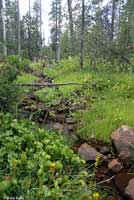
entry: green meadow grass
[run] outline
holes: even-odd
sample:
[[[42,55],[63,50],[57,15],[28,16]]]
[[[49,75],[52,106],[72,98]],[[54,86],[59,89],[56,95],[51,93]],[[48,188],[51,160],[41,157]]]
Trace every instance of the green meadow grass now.
[[[36,77],[36,76],[29,73],[23,73],[17,77],[17,81],[15,82],[20,83],[32,83],[38,81],[38,77]]]
[[[83,139],[88,140],[91,138],[97,138],[102,139],[109,142],[109,137],[112,131],[124,124],[127,124],[134,127],[134,73],[108,73],[104,72],[98,73],[89,72],[89,68],[83,70],[83,71],[79,69],[78,59],[76,58],[74,59],[62,60],[60,63],[56,64],[51,68],[44,71],[44,73],[53,78],[54,82],[58,83],[73,82],[85,83],[85,87],[77,85],[59,87],[59,91],[62,95],[62,98],[79,98],[79,96],[73,96],[74,92],[78,90],[82,92],[83,98],[89,98],[89,102],[87,102],[87,106],[86,110],[82,110],[74,112],[74,116],[80,123],[77,130],[79,136]],[[46,96],[39,92],[39,96],[43,99],[43,98],[50,99],[57,98],[55,91],[51,89],[51,92],[47,91]],[[44,92],[44,90],[41,91]]]
[[[117,99],[113,99],[109,100],[109,99],[100,101],[98,102],[94,102],[90,110],[82,111],[76,113],[75,115],[76,119],[80,120],[82,124],[82,126],[78,129],[78,133],[82,139],[86,139],[95,138],[102,139],[105,141],[109,141],[109,137],[112,132],[113,131],[122,125],[126,124],[132,126],[134,126],[134,100],[118,98]]]

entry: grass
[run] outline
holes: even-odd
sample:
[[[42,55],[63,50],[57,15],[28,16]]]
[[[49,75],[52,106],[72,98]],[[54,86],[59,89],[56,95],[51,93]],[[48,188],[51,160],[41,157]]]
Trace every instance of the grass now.
[[[79,67],[79,61],[77,57],[76,56],[73,60],[72,58],[66,59],[62,59],[60,63],[56,64],[51,68],[49,69],[45,69],[44,73],[48,76],[52,77],[55,83],[60,83],[73,82],[84,83],[88,80],[89,81],[92,77],[93,76],[89,73],[87,73],[87,70],[85,70],[81,71]],[[63,97],[67,98],[71,97],[74,93],[75,91],[83,89],[82,88],[82,86],[78,85],[71,85],[67,86],[59,87],[59,92],[62,93]]]
[[[30,64],[30,66],[33,70],[37,70],[38,71],[43,72],[44,68],[43,70],[43,64],[40,60],[40,62],[34,62]]]
[[[54,80],[56,83],[60,83],[73,82],[84,83],[88,80],[91,80],[92,77],[91,74],[90,74],[86,72],[76,71],[77,72],[72,72],[64,73],[64,74],[60,76],[55,78]],[[60,87],[59,90],[63,95],[64,97],[68,97],[69,98],[75,91],[80,90],[82,89],[82,85],[70,85],[68,86]]]
[[[112,132],[113,131],[119,127],[124,124],[127,124],[131,126],[134,126],[134,120],[133,122],[134,116],[134,100],[125,99],[125,100],[121,98],[116,98],[118,99],[105,100],[97,102],[95,102],[90,110],[83,111],[79,112],[76,113],[76,118],[82,121],[82,127],[78,129],[78,134],[79,132],[80,137],[87,140],[91,138],[103,139],[105,142],[109,141],[109,137]]]
[[[87,106],[86,110],[77,111],[74,114],[75,118],[80,121],[80,124],[77,131],[81,138],[88,140],[93,137],[97,138],[102,139],[108,142],[109,141],[109,137],[112,131],[124,124],[127,124],[134,127],[134,78],[134,74],[128,73],[105,73],[107,72],[99,73],[93,73],[89,72],[89,69],[80,70],[78,64],[76,57],[74,60],[63,60],[52,68],[45,71],[46,75],[53,77],[54,81],[58,83],[69,82],[75,82],[86,83],[86,87],[76,86],[70,86],[60,87],[60,91],[64,97],[70,98],[75,91],[81,90],[83,97],[89,99],[90,97],[91,101],[87,102]],[[80,98],[78,96],[74,98]]]
[[[124,124],[127,124],[134,127],[134,81],[133,74],[127,73],[108,73],[104,72],[98,73],[89,72],[88,67],[81,71],[79,67],[79,63],[77,58],[71,59],[63,59],[60,63],[56,64],[51,68],[47,69],[43,69],[41,63],[36,64],[34,63],[31,64],[32,68],[40,71],[44,70],[44,74],[53,78],[55,83],[76,82],[81,83],[85,83],[85,87],[78,85],[72,85],[59,87],[58,89],[54,88],[46,88],[36,91],[35,94],[37,96],[48,105],[57,104],[61,98],[75,99],[78,103],[78,99],[80,102],[82,97],[85,101],[85,99],[89,99],[87,102],[87,106],[86,110],[80,110],[73,114],[75,118],[80,121],[80,124],[77,131],[81,138],[87,140],[93,137],[109,141],[109,137],[112,131]],[[20,77],[19,75],[17,81],[19,83],[31,83],[37,81],[38,79],[35,75],[23,73]],[[82,95],[76,94],[76,91],[80,91]]]
[[[88,106],[86,111],[81,111],[76,113],[75,116],[78,120],[81,120],[82,125],[78,128],[78,132],[81,138],[88,140],[92,137],[102,139],[106,141],[109,141],[109,137],[112,132],[113,131],[118,128],[122,125],[126,124],[134,127],[134,85],[133,74],[112,74],[111,77],[107,74],[102,73],[99,77],[95,75],[93,80],[92,81],[94,84],[96,80],[96,85],[85,91],[85,95],[87,96],[91,96],[91,98],[95,97],[92,104],[89,108]]]
[[[17,81],[15,82],[20,83],[32,83],[38,81],[38,77],[36,77],[36,76],[29,73],[23,73],[17,77]]]

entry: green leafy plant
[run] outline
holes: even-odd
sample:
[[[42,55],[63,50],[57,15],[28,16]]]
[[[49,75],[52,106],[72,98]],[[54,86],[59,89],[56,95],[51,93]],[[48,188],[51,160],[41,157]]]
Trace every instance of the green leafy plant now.
[[[22,70],[25,66],[29,66],[30,62],[28,59],[21,59],[21,57],[17,55],[12,55],[7,57],[8,64],[15,67],[19,70]]]
[[[87,200],[89,195],[91,192],[90,188],[88,188],[85,181],[87,180],[88,174],[84,169],[85,165],[85,161],[79,158],[67,145],[65,139],[58,134],[51,132],[47,132],[43,129],[38,128],[35,124],[27,121],[20,121],[14,120],[12,116],[9,114],[4,115],[0,113],[0,172],[1,170],[0,179],[0,199],[7,198],[13,196],[21,196],[25,199],[34,199],[57,200],[68,200],[72,199]]]
[[[59,89],[53,88],[44,88],[46,89],[37,90],[39,91],[35,92],[35,94],[37,97],[48,105],[54,105],[58,103],[59,103],[60,98],[60,94],[58,90]]]

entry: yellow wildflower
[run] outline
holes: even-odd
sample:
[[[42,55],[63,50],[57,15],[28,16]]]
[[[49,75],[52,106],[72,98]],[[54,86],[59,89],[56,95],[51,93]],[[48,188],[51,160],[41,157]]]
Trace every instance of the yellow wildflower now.
[[[93,199],[92,196],[88,196],[88,200],[92,200]]]
[[[93,197],[97,200],[99,198],[100,194],[97,192],[96,191],[93,195]]]
[[[99,155],[96,157],[95,168],[98,168],[99,163],[100,159],[100,156]]]
[[[50,165],[51,168],[55,168],[56,164],[55,162],[52,162]]]

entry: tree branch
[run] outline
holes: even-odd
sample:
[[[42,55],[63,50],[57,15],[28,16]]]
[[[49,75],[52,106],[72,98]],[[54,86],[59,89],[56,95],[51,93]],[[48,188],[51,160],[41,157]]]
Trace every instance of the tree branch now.
[[[24,83],[16,84],[16,86],[21,87],[44,87],[42,88],[47,87],[54,87],[59,86],[74,85],[84,85],[84,83],[73,82],[70,82],[66,83],[54,83],[56,84],[52,83],[41,84],[35,83],[26,83],[22,84]]]

